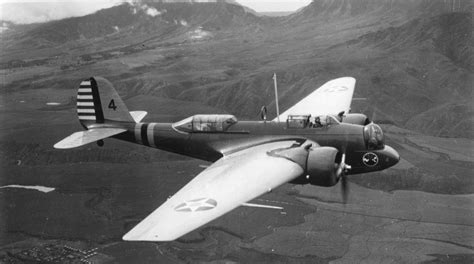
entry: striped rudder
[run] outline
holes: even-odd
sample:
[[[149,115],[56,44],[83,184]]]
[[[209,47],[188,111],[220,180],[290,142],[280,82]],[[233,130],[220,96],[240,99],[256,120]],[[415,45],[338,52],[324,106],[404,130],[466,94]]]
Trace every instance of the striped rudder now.
[[[77,112],[79,120],[83,126],[87,127],[87,124],[94,123],[105,123],[106,121],[135,122],[122,100],[113,87],[112,84],[105,79],[100,77],[92,77],[81,82],[77,95]]]
[[[100,97],[97,88],[97,84],[94,78],[90,78],[81,82],[77,95],[77,111],[78,117],[81,123],[84,121],[94,121],[97,123],[104,123],[104,118],[101,106]]]

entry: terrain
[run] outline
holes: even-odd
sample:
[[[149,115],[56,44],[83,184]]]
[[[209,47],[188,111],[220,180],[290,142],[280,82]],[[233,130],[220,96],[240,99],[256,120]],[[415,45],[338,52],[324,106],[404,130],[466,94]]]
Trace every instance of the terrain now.
[[[364,262],[369,263],[441,263],[445,262],[472,263],[474,258],[474,216],[472,75],[472,1],[418,1],[319,0],[288,16],[260,16],[238,5],[226,3],[144,3],[124,4],[86,16],[29,25],[10,25],[1,34],[0,70],[2,77],[0,96],[0,185],[50,186],[54,191],[45,193],[32,189],[0,188],[0,260],[5,261],[28,261],[24,251],[56,245],[87,249],[97,248],[98,254],[89,260],[100,263],[203,262],[340,263]],[[103,148],[93,145],[67,151],[53,149],[51,145],[81,128],[75,114],[75,94],[80,80],[95,75],[104,76],[114,84],[130,109],[149,111],[145,121],[177,121],[197,113],[233,113],[240,119],[257,119],[261,105],[267,105],[270,117],[275,115],[272,75],[277,72],[281,109],[287,108],[328,80],[343,76],[354,76],[357,80],[355,96],[367,99],[353,102],[352,111],[362,112],[383,125],[388,144],[398,150],[403,160],[394,168],[378,173],[351,176],[349,203],[342,205],[338,185],[333,188],[285,185],[255,201],[284,207],[283,211],[241,208],[172,243],[127,243],[120,240],[122,235],[209,164],[157,150],[107,139]]]

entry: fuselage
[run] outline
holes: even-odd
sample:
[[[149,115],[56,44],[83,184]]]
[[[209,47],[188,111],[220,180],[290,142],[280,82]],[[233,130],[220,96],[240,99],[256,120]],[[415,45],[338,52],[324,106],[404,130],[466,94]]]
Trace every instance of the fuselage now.
[[[310,127],[292,128],[285,122],[249,121],[240,121],[232,125],[224,131],[199,131],[185,132],[175,128],[174,123],[128,123],[111,121],[106,124],[100,124],[101,128],[108,125],[127,129],[126,133],[115,136],[115,138],[139,144],[208,161],[213,162],[225,155],[250,147],[266,143],[285,140],[294,140],[300,143],[310,141],[317,145],[333,147],[346,154],[346,163],[353,167],[348,174],[354,174],[382,170],[394,165],[399,161],[398,153],[386,144],[376,149],[367,149],[367,135],[363,133],[365,126],[343,123],[318,127]],[[89,129],[94,128],[92,124]]]

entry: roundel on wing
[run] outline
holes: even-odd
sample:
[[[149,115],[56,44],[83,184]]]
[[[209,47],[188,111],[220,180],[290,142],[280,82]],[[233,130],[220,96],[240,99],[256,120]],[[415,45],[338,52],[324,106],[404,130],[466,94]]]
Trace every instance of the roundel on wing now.
[[[194,199],[186,201],[178,205],[174,208],[175,211],[180,212],[193,212],[210,210],[216,207],[218,202],[213,199],[207,198],[197,198],[199,199]]]
[[[363,163],[367,166],[370,167],[376,166],[378,164],[379,160],[378,156],[374,153],[370,152],[366,153],[365,153],[362,158]]]
[[[342,92],[348,90],[349,88],[343,85],[337,85],[329,87],[328,87],[323,90],[323,92],[331,93],[336,92]]]

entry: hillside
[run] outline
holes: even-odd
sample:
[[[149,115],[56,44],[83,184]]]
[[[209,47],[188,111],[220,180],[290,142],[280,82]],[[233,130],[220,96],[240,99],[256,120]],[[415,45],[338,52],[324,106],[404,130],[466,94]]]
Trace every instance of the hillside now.
[[[6,72],[3,93],[47,87],[73,92],[77,82],[85,76],[102,75],[110,79],[122,93],[129,97],[145,95],[202,103],[236,115],[241,118],[256,118],[261,105],[267,105],[271,116],[274,108],[271,75],[276,72],[279,79],[281,109],[288,107],[328,80],[341,76],[354,76],[358,80],[356,96],[368,98],[366,102],[354,102],[353,109],[406,128],[434,135],[464,137],[472,137],[472,119],[462,117],[471,116],[472,110],[466,98],[472,98],[472,4],[468,1],[425,1],[317,0],[298,12],[286,17],[274,17],[258,16],[241,6],[223,2],[201,3],[138,3],[116,6],[90,15],[45,23],[10,32],[1,37],[5,44],[0,59],[0,68]]]
[[[408,1],[386,0],[316,0],[291,18],[298,21],[317,20],[321,19],[328,20],[335,20],[343,18],[366,16],[369,14],[375,14],[381,17],[388,16],[403,16],[407,19],[422,15],[430,16],[448,12],[463,12],[471,10],[473,6],[472,1],[458,0],[414,0]]]

